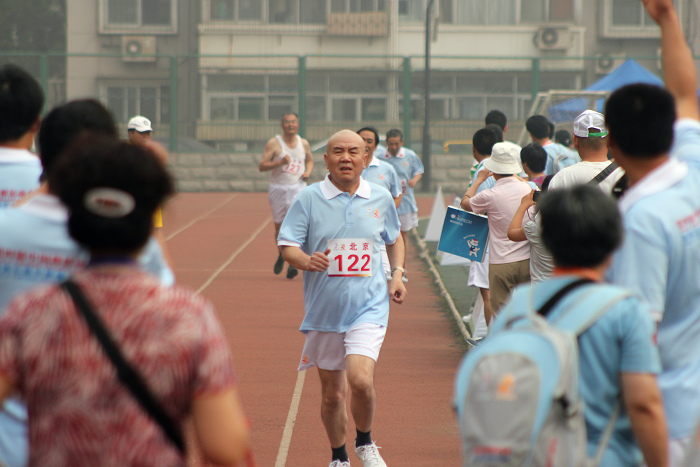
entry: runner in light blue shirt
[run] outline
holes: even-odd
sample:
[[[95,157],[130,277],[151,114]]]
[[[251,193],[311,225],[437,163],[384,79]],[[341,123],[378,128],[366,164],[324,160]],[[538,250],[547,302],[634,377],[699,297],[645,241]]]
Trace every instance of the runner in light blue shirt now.
[[[362,175],[363,179],[376,184],[382,186],[389,191],[397,202],[397,207],[403,194],[400,180],[396,171],[392,165],[387,162],[380,160],[383,156],[385,148],[378,145],[378,132],[373,127],[364,127],[357,132],[364,140],[369,154],[371,154],[369,162]]]
[[[659,378],[669,429],[671,466],[681,465],[691,443],[692,435],[700,413],[700,259],[700,116],[697,95],[697,74],[691,52],[685,40],[675,7],[670,0],[652,0],[644,3],[650,15],[661,27],[665,90],[656,86],[637,84],[625,86],[615,91],[606,102],[605,115],[613,157],[629,176],[629,186],[620,203],[625,229],[625,242],[615,257],[607,278],[615,283],[627,286],[639,292],[648,302],[658,321],[658,343],[663,370]]]
[[[36,190],[39,186],[39,181],[42,171],[41,163],[37,155],[31,153],[25,149],[10,148],[0,146],[0,208],[6,208],[18,201],[32,191]]]
[[[690,436],[700,414],[700,308],[700,286],[697,280],[700,275],[700,122],[693,120],[682,120],[676,126],[676,156],[648,174],[628,190],[620,204],[625,226],[625,242],[616,256],[608,274],[609,281],[634,288],[647,300],[658,322],[658,343],[664,370],[658,381],[663,392],[671,439],[676,439]]]
[[[399,178],[393,166],[379,159],[385,148],[381,149],[380,155],[376,155],[379,148],[377,144],[379,137],[377,130],[372,127],[363,127],[357,132],[364,140],[370,160],[362,175],[363,179],[383,187],[389,191],[393,197],[397,208],[401,201],[403,195]],[[382,263],[387,280],[391,280],[391,267],[386,250],[386,246],[383,243],[380,247],[382,259]]]
[[[327,177],[324,181],[312,185],[303,190],[291,207],[281,227],[278,243],[281,247],[288,246],[298,246],[308,255],[331,248],[330,260],[335,262],[336,250],[356,250],[359,260],[354,269],[372,271],[370,276],[341,276],[333,277],[321,272],[304,271],[304,290],[305,316],[300,327],[301,331],[345,332],[352,326],[366,322],[387,326],[389,310],[389,298],[379,252],[380,242],[393,245],[399,235],[399,224],[393,200],[387,191],[362,180],[357,191],[353,196],[341,191]],[[359,239],[364,241],[343,241],[343,239]]]
[[[398,174],[402,190],[404,196],[398,208],[399,215],[418,212],[418,208],[415,199],[414,188],[424,171],[424,165],[413,150],[403,147],[403,136],[399,130],[390,130],[387,134],[387,148],[382,155],[382,159],[392,165]],[[392,132],[398,132],[397,136]]]
[[[41,123],[41,112],[44,102],[43,92],[37,81],[23,69],[11,64],[0,67],[0,208],[9,207],[30,192],[38,188],[42,168],[38,157],[30,152]]]
[[[404,253],[398,217],[393,198],[387,190],[362,179],[361,175],[368,162],[368,155],[363,138],[351,130],[343,130],[330,137],[324,159],[329,172],[325,180],[302,190],[288,212],[281,227],[278,242],[285,260],[303,271],[305,315],[300,328],[305,334],[305,344],[298,370],[318,367],[322,396],[321,413],[332,450],[332,466],[350,465],[345,443],[347,431],[346,397],[350,391],[353,396],[353,415],[357,432],[355,452],[364,465],[386,466],[370,436],[376,403],[373,378],[375,365],[388,325],[389,300],[401,304],[407,292],[402,281],[403,267],[394,266],[388,287],[381,265],[379,244],[385,242],[391,265],[403,265]]]

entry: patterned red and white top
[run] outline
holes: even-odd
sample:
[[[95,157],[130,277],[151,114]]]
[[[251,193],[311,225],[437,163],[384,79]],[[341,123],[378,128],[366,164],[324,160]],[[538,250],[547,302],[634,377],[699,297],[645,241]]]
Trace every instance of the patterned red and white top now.
[[[45,286],[15,298],[0,321],[0,373],[13,382],[27,403],[29,418],[29,465],[34,466],[185,466],[185,461],[167,439],[159,425],[152,421],[132,395],[118,380],[115,369],[66,292],[56,286]],[[81,287],[125,357],[142,375],[151,391],[171,417],[182,422],[189,413],[194,395],[219,392],[234,385],[235,379],[230,351],[211,304],[192,292],[177,287],[164,288],[145,274],[136,271],[118,272],[93,268],[74,273],[73,278]]]

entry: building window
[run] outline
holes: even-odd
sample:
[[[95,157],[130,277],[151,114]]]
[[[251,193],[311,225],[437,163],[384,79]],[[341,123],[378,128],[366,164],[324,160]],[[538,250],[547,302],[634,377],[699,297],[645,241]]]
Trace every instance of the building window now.
[[[138,114],[147,117],[154,123],[169,123],[170,105],[170,98],[169,85],[112,85],[108,84],[103,87],[102,100],[118,122],[125,123]]]
[[[336,13],[347,13],[366,12],[385,11],[386,7],[386,0],[330,0],[331,12]]]
[[[450,24],[479,25],[538,24],[554,21],[574,21],[574,0],[491,0],[487,1],[479,0],[439,0],[439,15],[441,23]],[[417,0],[404,0],[411,3],[421,3]],[[420,18],[424,17],[423,13]]]
[[[157,34],[162,33],[177,33],[177,0],[100,0],[99,4],[100,10],[100,33],[128,33],[133,32]]]
[[[246,75],[218,74],[206,76],[205,101],[208,106],[204,112],[210,121],[223,120],[278,121],[284,114],[296,111],[298,85],[296,75]]]
[[[210,0],[210,20],[216,20],[239,21],[260,21],[262,18],[262,3],[258,0]]]
[[[481,121],[490,109],[500,109],[512,120],[519,120],[527,117],[531,95],[531,79],[529,73],[507,72],[485,74],[481,72],[469,73],[442,72],[436,71],[431,78],[430,116],[434,121],[462,120]],[[543,72],[540,76],[540,89],[543,91],[551,89],[575,89],[577,84],[576,75],[572,73],[551,73]],[[415,72],[411,78],[411,119],[422,121],[424,117],[423,97],[424,79],[423,72]],[[399,101],[400,118],[403,118],[403,102]],[[399,89],[403,86],[399,81]]]
[[[388,104],[386,96],[389,91],[389,81],[393,78],[390,73],[372,73],[368,72],[357,74],[315,70],[308,73],[307,86],[307,120],[311,122],[322,122],[326,121],[343,122],[362,122],[385,121],[388,115],[387,108]]]
[[[603,35],[607,37],[659,37],[659,29],[646,11],[642,3],[629,0],[604,0],[604,7],[603,12],[604,20]],[[684,2],[677,0],[673,0],[680,18],[683,22],[684,13],[683,8]]]

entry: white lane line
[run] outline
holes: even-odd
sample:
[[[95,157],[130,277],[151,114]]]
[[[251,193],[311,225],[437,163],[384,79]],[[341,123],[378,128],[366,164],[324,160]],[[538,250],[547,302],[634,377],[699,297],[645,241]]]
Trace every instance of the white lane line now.
[[[272,216],[269,216],[235,252],[217,269],[197,291],[197,293],[200,293],[207,288],[230,263],[259,235],[261,231],[265,229],[272,220]]]
[[[168,241],[180,233],[192,226],[199,221],[215,212],[229,202],[239,194],[235,193],[234,194],[221,203],[215,207],[204,213],[198,216],[185,225],[173,232],[164,239]]]
[[[302,371],[299,371],[291,403],[282,438],[275,464],[275,467],[285,467],[290,445],[291,443],[292,435],[300,403],[305,377],[306,370]]]

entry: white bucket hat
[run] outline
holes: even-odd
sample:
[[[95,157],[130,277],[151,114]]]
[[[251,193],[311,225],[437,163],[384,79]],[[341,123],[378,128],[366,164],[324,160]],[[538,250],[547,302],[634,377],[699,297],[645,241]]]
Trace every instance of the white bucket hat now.
[[[484,167],[495,174],[508,175],[518,174],[522,169],[518,163],[521,147],[516,144],[509,142],[503,142],[501,143],[496,143],[492,149],[491,156],[484,161]]]

